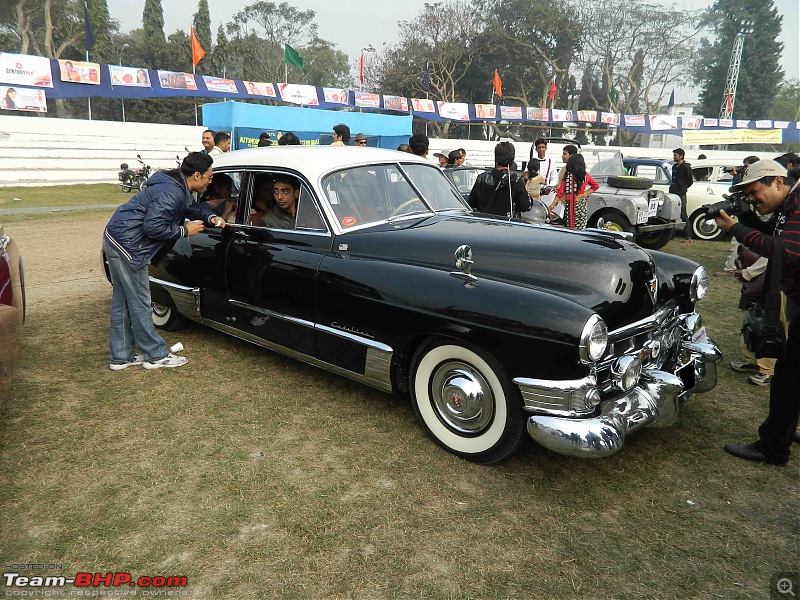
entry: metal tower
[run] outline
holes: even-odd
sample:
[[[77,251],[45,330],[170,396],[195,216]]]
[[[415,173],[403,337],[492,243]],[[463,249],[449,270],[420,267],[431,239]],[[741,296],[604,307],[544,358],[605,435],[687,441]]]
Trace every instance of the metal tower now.
[[[753,32],[754,28],[754,23],[750,20],[741,20],[739,31],[736,37],[732,53],[719,115],[719,119],[731,119],[735,102],[736,92],[740,70],[742,54],[745,36]]]

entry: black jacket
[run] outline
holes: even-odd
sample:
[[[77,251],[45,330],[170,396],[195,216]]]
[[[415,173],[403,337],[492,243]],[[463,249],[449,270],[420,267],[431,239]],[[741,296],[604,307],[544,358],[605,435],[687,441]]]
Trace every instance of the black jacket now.
[[[693,176],[691,166],[685,162],[679,165],[677,163],[672,166],[672,181],[668,191],[682,196],[685,195],[688,189],[693,183]]]
[[[529,211],[531,207],[531,200],[525,188],[524,179],[516,173],[505,170],[494,169],[481,174],[476,181],[468,198],[468,205],[478,212],[502,216],[514,216],[513,214]],[[513,203],[513,212],[511,209]]]

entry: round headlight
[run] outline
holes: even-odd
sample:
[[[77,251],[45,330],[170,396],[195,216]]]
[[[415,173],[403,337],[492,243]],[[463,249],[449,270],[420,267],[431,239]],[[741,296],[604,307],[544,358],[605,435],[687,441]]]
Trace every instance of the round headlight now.
[[[580,360],[585,363],[595,362],[601,359],[606,350],[608,341],[608,333],[606,325],[599,315],[593,314],[587,321],[581,333],[579,350]]]
[[[690,287],[690,298],[693,303],[703,298],[707,293],[709,286],[709,277],[704,267],[700,266],[695,271],[692,276]]]

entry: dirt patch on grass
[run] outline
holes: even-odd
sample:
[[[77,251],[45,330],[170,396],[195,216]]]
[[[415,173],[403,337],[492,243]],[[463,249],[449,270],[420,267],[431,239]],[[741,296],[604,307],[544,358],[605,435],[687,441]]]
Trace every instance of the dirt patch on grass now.
[[[101,257],[102,235],[111,214],[88,213],[84,215],[68,215],[16,222],[6,226],[20,248],[25,271],[26,294],[28,306],[32,307],[70,297],[87,297],[101,289],[111,290],[104,273]]]

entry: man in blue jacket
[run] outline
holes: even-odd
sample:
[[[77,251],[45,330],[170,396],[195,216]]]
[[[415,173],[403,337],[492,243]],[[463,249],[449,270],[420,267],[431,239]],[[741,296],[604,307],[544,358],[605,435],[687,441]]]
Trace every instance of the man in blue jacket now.
[[[108,263],[113,289],[110,324],[110,368],[115,371],[142,364],[145,368],[178,367],[186,363],[187,358],[170,354],[163,338],[156,332],[152,319],[148,266],[153,257],[182,237],[188,237],[204,230],[205,224],[223,228],[226,222],[209,208],[198,205],[190,194],[194,192],[202,193],[211,182],[213,158],[198,151],[187,155],[179,169],[157,172],[147,182],[147,187],[117,209],[105,229],[103,247]],[[139,347],[141,354],[135,354],[135,346]],[[184,225],[185,217],[191,220]]]

